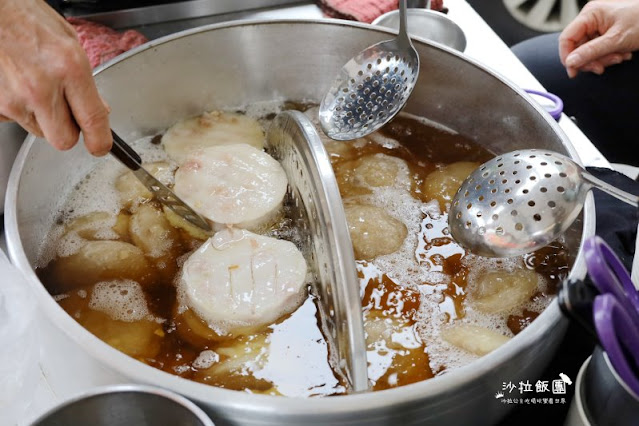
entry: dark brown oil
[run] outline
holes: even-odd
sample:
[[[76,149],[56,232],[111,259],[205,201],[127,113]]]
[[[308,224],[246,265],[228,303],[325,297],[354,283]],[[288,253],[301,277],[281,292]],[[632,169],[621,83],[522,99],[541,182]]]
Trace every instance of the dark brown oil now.
[[[94,334],[114,347],[153,367],[192,380],[230,389],[279,395],[319,396],[345,393],[344,383],[331,371],[327,345],[320,329],[314,298],[310,296],[298,310],[279,319],[276,323],[243,335],[202,337],[178,314],[174,274],[167,275],[166,271],[179,271],[179,260],[202,243],[181,230],[167,262],[161,265],[153,263],[150,282],[144,282],[144,293],[152,318],[131,322],[113,320],[108,314],[93,310],[89,306],[95,282],[83,281],[83,273],[60,271],[61,259],[57,258],[35,272],[67,312]],[[420,341],[415,328],[421,300],[420,290],[395,281],[386,274],[366,269],[373,267],[365,262],[358,262],[362,292],[362,305],[369,338],[368,343],[371,383],[376,391],[425,380],[442,371],[432,371],[426,351],[426,343]],[[370,140],[331,158],[342,193],[366,193],[366,189],[359,187],[352,173],[358,159],[364,156],[381,153],[403,159],[409,167],[411,178],[410,191],[414,197],[424,202],[429,201],[420,188],[427,175],[443,165],[458,161],[475,161],[480,163],[492,158],[492,154],[461,135],[455,135],[411,118],[399,117],[381,131],[384,135],[399,141],[401,146],[390,149]],[[466,253],[447,233],[446,213],[436,217],[424,215],[415,254],[420,267],[451,276],[451,284],[442,292],[453,301],[457,319],[464,316],[465,289],[470,266],[462,261]],[[558,282],[568,274],[567,258],[564,247],[557,243],[525,258],[524,266],[534,269],[552,283],[547,292],[554,293]],[[373,328],[387,324],[396,335],[415,336],[411,343],[404,345],[371,338]],[[516,334],[540,313],[525,310],[519,315],[512,315],[508,322],[509,329]],[[215,362],[204,365],[196,362],[205,353],[214,357]],[[305,109],[307,105],[290,104],[290,108]],[[236,365],[225,369],[217,368],[225,363]]]

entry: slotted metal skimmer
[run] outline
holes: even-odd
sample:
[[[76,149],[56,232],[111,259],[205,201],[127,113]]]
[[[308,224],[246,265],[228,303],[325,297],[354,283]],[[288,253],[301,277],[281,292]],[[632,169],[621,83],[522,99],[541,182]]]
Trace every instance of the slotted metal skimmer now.
[[[330,348],[331,362],[334,369],[346,379],[351,391],[358,392],[368,390],[367,362],[361,303],[359,295],[359,283],[352,246],[337,182],[327,153],[313,125],[305,115],[296,111],[286,111],[275,117],[267,133],[267,151],[280,162],[286,172],[289,184],[288,199],[286,203],[287,214],[293,221],[293,228],[298,234],[295,239],[305,255],[314,278],[314,291],[317,296],[322,324]]]
[[[465,180],[454,197],[449,215],[449,228],[454,239],[460,244],[475,254],[490,257],[511,257],[531,252],[548,244],[565,232],[576,219],[582,208],[588,191],[593,187],[600,189],[619,199],[636,207],[639,201],[638,197],[620,190],[594,177],[570,158],[552,151],[530,149],[516,151],[500,155],[482,165]]]
[[[373,45],[364,50],[345,64],[336,77],[331,87],[320,104],[319,119],[322,129],[330,138],[338,140],[353,140],[374,132],[388,122],[403,108],[415,86],[419,70],[419,57],[408,36],[406,25],[406,0],[400,0],[400,26],[398,36],[394,39]]]

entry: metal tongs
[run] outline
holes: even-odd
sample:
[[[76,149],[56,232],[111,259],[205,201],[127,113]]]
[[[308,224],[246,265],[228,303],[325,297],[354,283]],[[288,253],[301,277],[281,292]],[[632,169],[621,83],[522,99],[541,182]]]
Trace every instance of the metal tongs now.
[[[582,281],[565,282],[559,296],[559,304],[563,312],[575,319],[591,333],[596,335],[616,371],[623,380],[635,393],[639,395],[639,294],[623,264],[608,245],[598,235],[585,240],[584,251],[588,273],[594,287]]]
[[[144,186],[154,195],[157,200],[190,223],[208,232],[212,231],[208,221],[196,212],[183,201],[172,191],[157,179],[142,166],[141,158],[134,149],[121,138],[112,130],[113,144],[110,153],[116,157],[119,161],[129,168]]]

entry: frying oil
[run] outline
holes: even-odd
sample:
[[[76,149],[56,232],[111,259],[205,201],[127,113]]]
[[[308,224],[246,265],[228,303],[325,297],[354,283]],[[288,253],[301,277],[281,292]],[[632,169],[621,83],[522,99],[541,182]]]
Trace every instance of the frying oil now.
[[[470,362],[477,357],[442,341],[440,327],[459,321],[480,325],[510,337],[518,332],[547,306],[558,282],[567,272],[567,262],[563,248],[559,243],[542,253],[508,261],[491,261],[469,255],[448,234],[446,207],[428,198],[422,191],[423,181],[430,173],[456,161],[485,161],[493,155],[451,130],[418,117],[400,116],[380,132],[353,142],[341,143],[331,141],[319,132],[330,154],[344,201],[379,207],[406,227],[407,235],[396,252],[357,262],[367,338],[369,374],[373,388],[379,390],[424,380]],[[158,275],[152,286],[143,286],[123,278],[56,295],[56,299],[75,319],[108,343],[147,364],[188,379],[236,390],[291,396],[324,396],[346,392],[345,382],[331,370],[329,348],[322,332],[315,300],[311,294],[295,312],[283,316],[274,324],[243,334],[202,339],[196,329],[203,325],[188,317],[186,306],[179,306],[174,283],[176,276]],[[56,286],[53,278],[56,261],[77,252],[86,241],[79,233],[69,232],[69,223],[95,211],[108,213],[101,231],[103,238],[109,239],[118,215],[128,214],[115,187],[116,179],[127,170],[115,159],[106,159],[79,183],[65,204],[41,254],[38,275],[52,291]],[[507,272],[515,268],[526,268],[536,270],[544,280],[538,291],[525,305],[504,314],[487,315],[474,310],[466,302],[469,285],[482,271],[500,269]],[[391,156],[398,176],[392,185],[378,187],[367,185],[365,179],[354,174],[360,158],[379,155]],[[268,103],[254,105],[242,112],[260,121],[265,129],[274,115],[284,109],[305,110],[317,126],[316,110],[303,103],[293,104]],[[133,144],[145,163],[164,161],[174,166],[154,137],[141,138]],[[175,272],[201,241],[181,233],[181,243],[171,248]],[[266,233],[295,240],[295,231],[285,217]]]

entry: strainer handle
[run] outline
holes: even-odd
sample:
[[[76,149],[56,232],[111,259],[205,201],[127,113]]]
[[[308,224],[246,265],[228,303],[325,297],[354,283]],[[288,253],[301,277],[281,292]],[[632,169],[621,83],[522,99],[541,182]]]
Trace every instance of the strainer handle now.
[[[407,0],[399,0],[399,30],[398,37],[402,43],[406,43],[411,44],[410,39],[408,35],[407,24],[407,11],[406,13],[407,5],[406,6]]]
[[[429,0],[408,0],[407,3],[407,7],[410,8],[421,8],[430,9],[431,7],[431,1]]]
[[[639,197],[622,190],[602,180],[601,180],[586,172],[582,172],[582,178],[593,186],[626,203],[636,208],[639,207]]]

